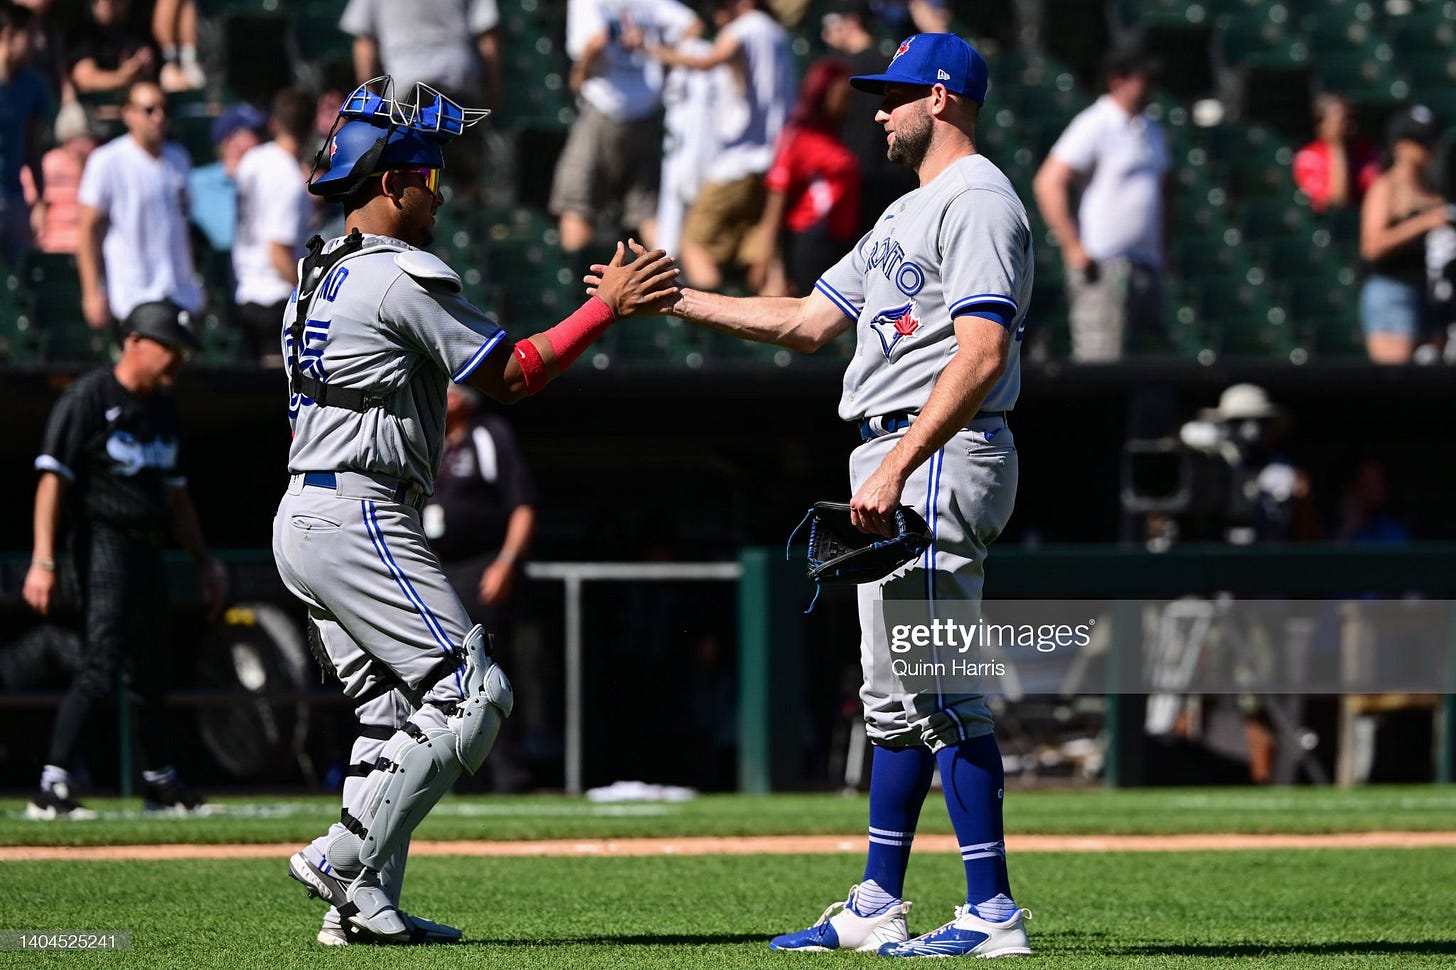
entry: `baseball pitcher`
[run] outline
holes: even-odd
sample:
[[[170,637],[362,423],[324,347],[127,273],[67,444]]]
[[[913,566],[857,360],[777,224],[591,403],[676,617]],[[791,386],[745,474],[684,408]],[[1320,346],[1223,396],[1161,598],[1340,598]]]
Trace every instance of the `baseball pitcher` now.
[[[975,124],[988,87],[988,66],[979,53],[954,34],[917,34],[903,41],[885,73],[853,77],[855,87],[883,96],[876,118],[886,131],[888,158],[916,171],[920,185],[887,208],[871,231],[802,298],[732,298],[685,288],[667,311],[736,336],[811,353],[852,328],[857,346],[844,378],[839,416],[857,426],[863,442],[850,457],[852,522],[864,532],[892,536],[894,511],[903,503],[918,510],[934,537],[924,556],[881,581],[859,585],[863,711],[873,746],[867,866],[861,880],[812,927],[772,939],[773,950],[863,950],[893,957],[1030,954],[1022,911],[1012,900],[1006,868],[1002,822],[1002,763],[983,696],[944,688],[897,694],[883,689],[891,656],[878,612],[884,600],[978,602],[986,552],[1011,515],[1018,475],[1017,451],[1006,419],[1019,393],[1019,349],[1033,279],[1032,238],[1025,209],[1005,175],[975,149]],[[916,824],[937,765],[965,867],[968,895],[952,921],[918,938],[909,938],[902,888]]]

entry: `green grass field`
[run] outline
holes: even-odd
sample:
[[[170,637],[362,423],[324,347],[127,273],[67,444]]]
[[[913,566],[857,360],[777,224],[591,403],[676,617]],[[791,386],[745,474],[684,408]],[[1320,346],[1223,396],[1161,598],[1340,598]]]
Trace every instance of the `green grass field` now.
[[[1456,786],[1388,786],[1343,791],[1326,788],[1256,789],[1174,789],[1135,791],[1011,791],[1007,796],[1006,821],[1008,832],[1079,835],[1102,834],[1353,832],[1377,830],[1436,831],[1456,829]],[[714,836],[861,833],[867,824],[867,797],[830,794],[762,796],[707,795],[687,803],[595,805],[585,800],[545,796],[450,796],[441,803],[416,833],[427,839],[522,839]],[[335,796],[213,799],[230,810],[225,816],[189,819],[157,818],[142,814],[140,800],[84,799],[104,817],[89,823],[35,823],[22,818],[24,798],[0,799],[0,845],[90,845],[140,843],[266,843],[310,840],[339,813]],[[933,793],[920,824],[921,833],[947,833],[952,830]]]
[[[768,936],[806,925],[859,878],[858,856],[779,856],[522,859],[423,857],[411,861],[406,908],[463,927],[469,942],[459,947],[420,949],[357,947],[327,951],[312,940],[324,908],[286,877],[284,860],[0,862],[0,929],[131,930],[131,951],[87,954],[0,953],[0,967],[420,967],[781,967],[802,962],[864,966],[871,956],[774,954],[765,949]],[[1456,961],[1456,849],[1019,854],[1010,860],[1017,900],[1034,911],[1031,965],[1054,967],[1452,967]],[[1456,829],[1456,788],[1408,788],[1104,792],[1012,792],[1008,798],[1008,829],[1042,833],[1307,832]],[[452,797],[421,827],[419,838],[533,838],[862,832],[865,800],[827,796],[706,797],[684,805],[595,806],[572,799]],[[329,800],[228,800],[228,816],[187,820],[133,817],[134,805],[91,801],[114,815],[92,823],[30,823],[18,818],[19,800],[0,801],[0,842],[11,845],[304,840],[326,824],[334,810]],[[913,859],[907,884],[912,930],[922,932],[948,919],[964,888],[959,859],[926,851]],[[947,832],[943,809],[930,802],[920,831]]]

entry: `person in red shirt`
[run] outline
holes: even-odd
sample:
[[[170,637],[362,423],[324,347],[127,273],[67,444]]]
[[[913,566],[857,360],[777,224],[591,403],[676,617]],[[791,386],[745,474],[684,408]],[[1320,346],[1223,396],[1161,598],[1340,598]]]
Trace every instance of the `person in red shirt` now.
[[[1293,172],[1296,184],[1309,199],[1313,210],[1320,212],[1356,204],[1380,173],[1378,148],[1368,141],[1354,137],[1349,104],[1343,96],[1327,93],[1318,96],[1314,102],[1315,140],[1303,147],[1294,157]]]
[[[749,271],[748,284],[761,295],[808,295],[820,275],[834,264],[858,236],[861,181],[860,164],[840,136],[850,98],[849,68],[837,60],[824,59],[813,64],[806,73],[793,113],[780,139],[774,163],[766,176],[767,197],[758,230],[766,241],[760,259]]]

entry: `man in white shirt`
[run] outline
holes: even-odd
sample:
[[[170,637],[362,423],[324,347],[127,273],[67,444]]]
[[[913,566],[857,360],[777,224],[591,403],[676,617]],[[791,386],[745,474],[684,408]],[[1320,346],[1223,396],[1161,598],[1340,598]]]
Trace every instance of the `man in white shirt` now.
[[[302,160],[315,115],[315,100],[297,89],[286,89],[275,96],[268,128],[274,139],[245,153],[237,172],[238,224],[232,256],[237,285],[235,295],[236,315],[253,357],[267,366],[281,366],[280,340],[285,310],[297,281],[297,261],[304,253],[314,209],[305,182]]]
[[[715,289],[721,285],[725,265],[749,266],[757,261],[759,241],[752,231],[759,221],[765,199],[763,177],[772,164],[775,144],[789,114],[798,86],[787,32],[754,0],[716,0],[717,12],[730,16],[707,55],[693,55],[663,47],[649,47],[649,53],[664,64],[708,71],[727,64],[733,71],[745,108],[739,112],[719,111],[718,122],[720,146],[685,222],[680,262],[689,283],[702,289]]]
[[[1156,342],[1162,338],[1162,275],[1164,264],[1164,221],[1169,210],[1168,199],[1170,159],[1165,137],[1158,123],[1144,112],[1150,94],[1149,63],[1135,46],[1116,48],[1106,60],[1107,93],[1075,117],[1060,137],[1034,179],[1034,192],[1043,217],[1058,241],[1067,273],[1073,360],[1106,362],[1121,357],[1130,334]],[[1082,194],[1075,220],[1071,214],[1070,194],[1080,185]]]
[[[558,217],[562,249],[568,254],[580,254],[591,244],[597,214],[606,209],[619,210],[619,224],[650,246],[656,246],[656,222],[662,150],[662,67],[647,56],[645,49],[661,44],[672,45],[701,33],[701,24],[689,8],[676,0],[570,0],[567,11],[566,51],[573,60],[569,83],[578,96],[578,112],[555,168],[549,210]]]
[[[87,160],[78,193],[80,208],[77,258],[82,287],[82,309],[88,325],[98,330],[126,317],[138,304],[169,299],[193,313],[203,306],[203,293],[195,276],[188,233],[187,177],[191,166],[185,149],[166,140],[167,122],[165,97],[156,82],[144,81],[130,85],[122,116],[129,132],[98,148]]]
[[[718,151],[718,139],[712,125],[702,123],[703,119],[715,117],[738,97],[729,68],[723,67],[713,71],[698,71],[678,67],[667,72],[662,93],[664,109],[661,177],[656,218],[656,245],[670,254],[681,250],[682,230],[687,211],[701,186],[703,174]],[[696,38],[682,42],[678,47],[685,52],[702,55],[710,52],[712,45],[707,39]]]

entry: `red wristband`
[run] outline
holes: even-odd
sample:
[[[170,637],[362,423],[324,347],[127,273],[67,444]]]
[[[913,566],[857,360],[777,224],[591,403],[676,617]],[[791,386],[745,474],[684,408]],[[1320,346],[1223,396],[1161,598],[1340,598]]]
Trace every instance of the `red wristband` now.
[[[529,339],[523,339],[514,346],[514,353],[522,372],[523,379],[528,394],[535,394],[545,387],[548,382],[545,365],[537,348]]]
[[[559,369],[564,370],[580,356],[582,352],[608,328],[615,319],[612,310],[598,297],[592,296],[577,310],[545,333],[555,356]]]

